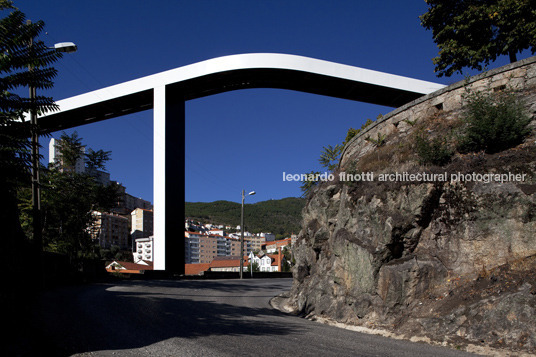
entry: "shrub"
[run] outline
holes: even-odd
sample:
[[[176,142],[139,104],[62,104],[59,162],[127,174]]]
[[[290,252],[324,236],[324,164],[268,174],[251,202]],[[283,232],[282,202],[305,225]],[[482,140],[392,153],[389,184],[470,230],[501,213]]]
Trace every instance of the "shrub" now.
[[[384,134],[378,133],[376,139],[369,137],[368,137],[364,139],[372,143],[378,147],[380,147],[384,145],[385,143],[386,135]]]
[[[417,135],[415,143],[416,149],[417,154],[419,158],[419,163],[424,165],[429,164],[440,166],[447,164],[450,160],[453,154],[453,153],[448,147],[447,140],[444,138],[440,138],[428,139],[422,134]]]
[[[487,94],[480,92],[469,94],[466,113],[463,118],[466,124],[465,131],[460,138],[458,145],[458,150],[463,153],[483,151],[487,153],[496,153],[516,146],[521,143],[525,137],[530,133],[530,129],[526,126],[531,122],[531,117],[527,114],[522,102],[511,92],[506,92]]]
[[[344,142],[343,141],[343,146],[347,144],[351,139],[361,131],[361,129],[358,129],[350,128],[347,133],[347,135]]]

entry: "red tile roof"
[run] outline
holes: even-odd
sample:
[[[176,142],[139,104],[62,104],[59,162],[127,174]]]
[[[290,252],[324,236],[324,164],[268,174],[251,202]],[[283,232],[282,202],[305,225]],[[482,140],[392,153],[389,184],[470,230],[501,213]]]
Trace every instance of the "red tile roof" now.
[[[210,264],[210,268],[232,267],[239,267],[240,265],[240,257],[238,256],[223,256],[221,257],[216,257]],[[244,265],[247,260],[247,256],[244,259]]]
[[[108,272],[131,273],[140,273],[146,270],[153,270],[153,266],[152,262],[143,261],[148,265],[142,264],[138,264],[130,262],[118,261],[113,261],[105,267]],[[114,268],[111,264],[115,263],[119,266]]]
[[[197,264],[185,264],[185,275],[198,275],[202,272],[206,271],[209,269],[210,265],[209,263],[199,263]]]
[[[268,254],[266,255],[272,259],[271,267],[272,266],[279,266],[279,260],[280,258],[279,254]],[[282,255],[281,256],[282,258]]]

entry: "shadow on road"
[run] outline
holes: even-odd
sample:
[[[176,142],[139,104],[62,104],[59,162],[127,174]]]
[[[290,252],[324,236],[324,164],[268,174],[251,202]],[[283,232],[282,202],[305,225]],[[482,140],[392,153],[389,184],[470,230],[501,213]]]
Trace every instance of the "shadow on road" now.
[[[240,335],[257,336],[284,335],[299,328],[277,320],[283,314],[267,306],[268,299],[289,287],[271,279],[270,285],[259,286],[229,281],[155,281],[125,282],[115,285],[104,284],[62,289],[44,294],[35,306],[31,323],[33,336],[28,336],[29,342],[19,351],[24,355],[38,355],[44,351],[59,356],[66,356],[76,353],[106,350],[119,350],[140,348],[173,338],[193,339],[204,336],[235,336]]]

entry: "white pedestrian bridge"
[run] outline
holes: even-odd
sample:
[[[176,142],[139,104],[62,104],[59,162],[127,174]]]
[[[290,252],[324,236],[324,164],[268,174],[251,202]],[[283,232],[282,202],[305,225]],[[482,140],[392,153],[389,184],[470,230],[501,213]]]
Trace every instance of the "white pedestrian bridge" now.
[[[38,122],[41,132],[52,132],[146,110],[153,109],[154,129],[154,269],[180,273],[184,272],[184,252],[183,219],[176,219],[184,216],[184,206],[175,202],[184,202],[184,171],[185,101],[228,91],[251,88],[276,88],[292,90],[393,107],[399,107],[422,96],[441,89],[444,85],[322,60],[288,54],[254,53],[219,57],[151,75],[58,101],[59,110],[39,118]]]

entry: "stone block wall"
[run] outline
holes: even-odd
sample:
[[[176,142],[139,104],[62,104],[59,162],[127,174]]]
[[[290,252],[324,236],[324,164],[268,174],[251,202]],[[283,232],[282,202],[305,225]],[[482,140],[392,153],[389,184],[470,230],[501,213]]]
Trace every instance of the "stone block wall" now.
[[[341,156],[340,164],[343,168],[347,162],[357,160],[364,155],[374,149],[374,145],[366,140],[367,136],[376,139],[380,135],[388,135],[396,131],[403,133],[409,130],[413,124],[440,111],[445,111],[447,120],[456,116],[462,108],[464,103],[464,95],[469,91],[497,91],[509,88],[516,91],[525,92],[536,89],[536,56],[534,56],[478,75],[456,83],[417,99],[389,113],[366,128],[353,138],[345,147]],[[532,114],[536,114],[536,100],[532,100],[529,108]]]

